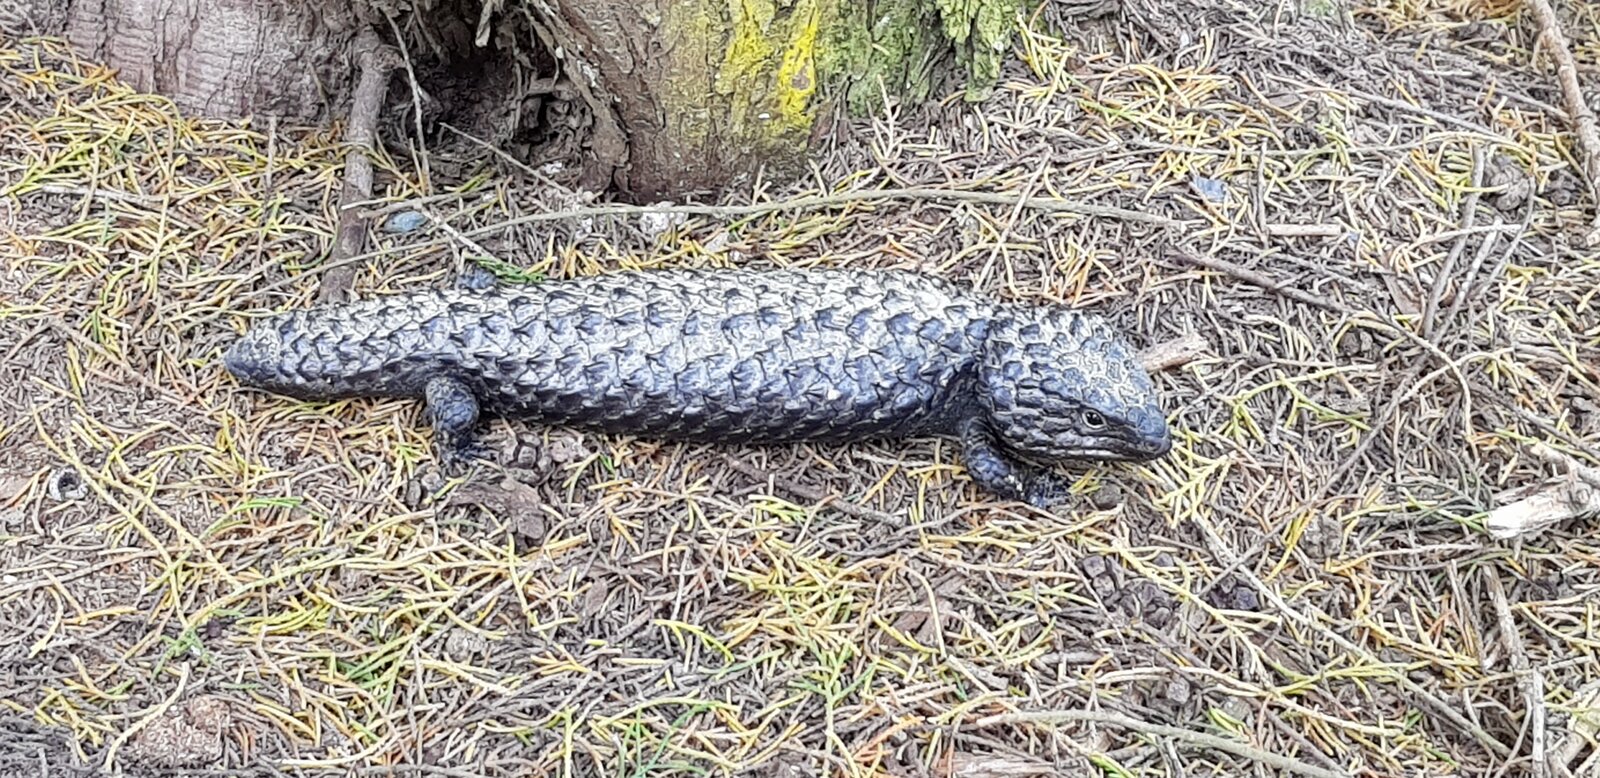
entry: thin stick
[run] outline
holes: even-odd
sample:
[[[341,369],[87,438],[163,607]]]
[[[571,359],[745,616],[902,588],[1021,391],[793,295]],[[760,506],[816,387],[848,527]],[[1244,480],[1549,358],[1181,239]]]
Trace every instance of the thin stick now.
[[[1493,566],[1485,567],[1488,591],[1496,612],[1502,640],[1509,653],[1512,669],[1522,683],[1531,734],[1531,770],[1533,778],[1548,778],[1549,766],[1546,759],[1546,709],[1543,692],[1542,674],[1532,671],[1525,647],[1516,629],[1516,623],[1501,582]]]
[[[1266,224],[1264,230],[1267,235],[1275,237],[1337,237],[1343,235],[1347,230],[1339,224],[1308,224],[1277,223]]]
[[[1012,193],[930,188],[891,188],[858,190],[769,202],[726,206],[704,205],[635,205],[616,203],[525,215],[461,232],[465,236],[476,237],[527,224],[610,215],[677,214],[720,218],[746,217],[793,210],[802,210],[894,199],[966,202],[1007,206],[1015,205],[1045,212],[1064,213],[1150,224],[1165,228],[1180,228],[1197,224],[1198,220],[1178,220],[1133,210],[1080,203],[1049,197],[1031,197]],[[383,256],[393,250],[381,249],[344,258],[307,271],[329,273],[335,268]],[[436,238],[404,246],[407,251],[420,251],[446,245],[449,239]],[[396,209],[397,204],[386,208]]]
[[[1406,674],[1400,673],[1393,676],[1394,682],[1420,702],[1425,702],[1439,715],[1468,734],[1487,750],[1504,759],[1511,756],[1509,747],[1495,739],[1481,727],[1457,710],[1457,705],[1449,703],[1425,688]],[[1290,620],[1322,635],[1352,655],[1369,657],[1373,655],[1335,629],[1291,607],[1273,588],[1269,587],[1247,566],[1240,566],[1235,574],[1244,579],[1265,599]],[[1209,543],[1224,563],[1233,563],[1235,556],[1210,527],[1201,524],[1200,528],[1206,535]],[[1366,439],[1377,436],[1375,432]]]
[[[570,193],[568,189],[523,161],[519,160],[502,149],[446,122],[440,122],[439,126],[480,147],[500,158],[508,164],[528,175],[547,187]],[[400,202],[387,207],[405,208],[408,203]]]
[[[1473,151],[1473,169],[1471,175],[1471,190],[1463,200],[1460,235],[1449,252],[1444,263],[1435,274],[1430,294],[1425,303],[1421,328],[1422,337],[1431,339],[1440,301],[1466,242],[1473,229],[1476,218],[1476,212],[1486,166],[1484,145],[1477,145]],[[1492,241],[1492,233],[1484,238],[1485,242]],[[1465,293],[1465,289],[1458,289],[1457,296]]]
[[[1058,710],[990,715],[974,722],[975,726],[984,728],[1008,724],[1031,723],[1051,724],[1069,722],[1095,722],[1119,726],[1141,732],[1182,740],[1198,746],[1224,751],[1253,760],[1267,766],[1317,778],[1347,778],[1345,774],[1322,768],[1295,759],[1264,751],[1244,743],[1201,732],[1145,722],[1115,713],[1081,710]]]
[[[1179,251],[1170,254],[1186,262],[1221,272],[1306,304],[1327,310],[1340,310],[1339,306],[1303,291],[1286,285],[1258,272],[1218,258],[1187,253]]]
[[[606,215],[630,215],[660,213],[725,217],[739,217],[873,201],[898,199],[970,202],[997,205],[1016,205],[1041,211],[1070,213],[1142,223],[1171,228],[1181,227],[1194,223],[1121,208],[1078,203],[1052,197],[1033,197],[1011,193],[931,188],[893,188],[859,190],[745,205],[718,206],[708,205],[648,205],[610,204],[552,212],[525,215],[476,229],[466,234],[473,235],[530,223]]]
[[[373,152],[378,117],[387,89],[389,75],[395,64],[395,57],[370,28],[363,28],[358,35],[356,44],[359,79],[353,97],[345,139],[347,154],[335,242],[330,258],[331,269],[323,276],[318,299],[326,304],[346,297],[353,283],[356,268],[344,261],[363,252],[368,222],[354,204],[371,199],[372,167],[370,156]]]
[[[791,481],[773,477],[771,474],[728,455],[723,455],[723,459],[730,469],[757,480],[770,480],[773,485],[820,507],[831,507],[854,518],[868,519],[891,524],[897,520],[891,515],[829,495],[818,489]]]
[[[419,153],[421,179],[420,184],[423,192],[431,190],[432,179],[428,153],[425,143],[422,94],[403,34],[391,14],[386,12],[384,15],[394,35],[401,61],[408,76],[408,81],[413,97],[413,117]]]
[[[995,262],[1003,250],[1009,235],[1014,228],[1022,210],[1024,201],[1038,190],[1039,181],[1050,165],[1042,163],[1022,191],[1022,195],[1013,206],[1005,224],[996,236],[992,247],[976,282],[976,286],[983,286],[987,284]],[[1045,145],[1045,150],[1049,152],[1049,147]]]
[[[106,748],[103,769],[113,770],[118,752],[133,736],[162,716],[175,705],[186,690],[190,677],[190,664],[183,663],[178,665],[179,675],[177,683],[171,694],[148,710],[140,719],[117,736]]]
[[[1586,238],[1588,246],[1600,245],[1600,132],[1595,115],[1584,98],[1577,76],[1577,70],[1568,41],[1562,30],[1554,10],[1547,0],[1528,0],[1527,4],[1536,19],[1549,54],[1556,63],[1558,79],[1569,120],[1573,126],[1581,170],[1588,180],[1596,209],[1595,220]]]
[[[1467,272],[1463,277],[1447,311],[1441,320],[1447,324],[1454,321],[1465,301],[1469,299],[1469,294],[1485,262],[1499,241],[1499,232],[1486,233]]]

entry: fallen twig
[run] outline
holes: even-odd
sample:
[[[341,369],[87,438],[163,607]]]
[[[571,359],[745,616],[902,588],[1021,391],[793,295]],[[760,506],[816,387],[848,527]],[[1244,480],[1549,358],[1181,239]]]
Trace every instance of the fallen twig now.
[[[1486,166],[1484,146],[1479,145],[1474,148],[1471,178],[1471,190],[1463,199],[1461,207],[1462,219],[1460,234],[1448,253],[1442,266],[1436,271],[1429,296],[1424,304],[1421,332],[1423,338],[1432,338],[1439,305],[1467,240],[1473,229]],[[1486,243],[1493,242],[1494,234],[1490,233],[1483,238]],[[1464,294],[1465,289],[1457,289],[1457,296]]]
[[[1258,272],[1215,257],[1198,255],[1180,251],[1171,252],[1171,256],[1192,264],[1218,271],[1306,304],[1327,310],[1340,310],[1339,306],[1325,299],[1286,285]]]
[[[1554,10],[1548,0],[1528,0],[1528,7],[1532,11],[1549,54],[1555,62],[1564,105],[1573,128],[1580,165],[1589,185],[1596,212],[1584,242],[1591,247],[1600,245],[1600,132],[1595,115],[1584,98],[1577,76],[1577,68],[1571,53],[1571,48],[1562,30]]]
[[[1146,722],[1115,713],[1084,710],[1060,710],[991,715],[977,720],[974,725],[980,728],[1009,724],[1031,723],[1046,724],[1070,722],[1095,722],[1120,726],[1139,732],[1182,740],[1195,745],[1227,752],[1256,761],[1263,765],[1317,778],[1343,778],[1344,774],[1312,765],[1295,759],[1264,751],[1248,744],[1206,733]]]
[[[321,302],[332,302],[346,298],[354,280],[355,266],[345,262],[359,255],[364,249],[368,222],[355,204],[371,199],[372,181],[372,165],[369,155],[373,153],[378,115],[387,90],[390,72],[399,64],[397,55],[369,29],[363,29],[357,38],[355,48],[360,77],[353,95],[345,139],[347,153],[335,241],[329,260],[333,268],[324,275],[318,295]]]
[[[1587,466],[1544,444],[1537,444],[1530,449],[1535,456],[1564,467],[1566,473],[1552,480],[1507,492],[1501,496],[1501,501],[1512,501],[1490,511],[1483,525],[1490,536],[1501,540],[1534,534],[1567,520],[1600,516],[1600,468]]]
[[[425,134],[423,114],[423,96],[412,61],[407,50],[404,35],[391,14],[386,12],[384,16],[394,36],[395,43],[398,48],[399,63],[406,71],[413,98],[413,109],[412,113],[418,148],[416,159],[419,167],[421,189],[425,192],[431,188],[432,178],[428,153],[424,142]]]
[[[1279,223],[1265,225],[1264,230],[1267,235],[1275,237],[1337,237],[1345,234],[1347,229],[1337,224],[1305,224]]]
[[[1501,583],[1493,566],[1484,567],[1491,600],[1496,612],[1502,640],[1510,656],[1512,671],[1519,677],[1525,700],[1530,731],[1532,761],[1530,766],[1533,778],[1546,778],[1550,772],[1546,758],[1546,708],[1544,699],[1542,674],[1531,669],[1525,646],[1516,629],[1516,623]]]
[[[1178,220],[1134,210],[1075,202],[1053,197],[1030,197],[1013,193],[929,188],[864,189],[742,205],[638,205],[610,203],[549,212],[528,214],[465,231],[464,236],[479,236],[527,224],[610,215],[679,214],[720,218],[748,217],[787,211],[800,211],[883,200],[915,200],[969,202],[994,205],[1014,206],[1051,213],[1068,213],[1147,224],[1167,228],[1178,228],[1192,225],[1194,220]],[[443,244],[443,238],[408,246],[406,250],[419,250]],[[387,249],[350,257],[356,260],[368,259],[385,254]]]
[[[723,455],[722,459],[730,468],[750,478],[769,482],[797,497],[820,507],[827,506],[853,517],[888,523],[893,523],[897,520],[891,515],[825,493],[821,490],[791,481],[775,477],[771,474],[729,455]]]
[[[1322,614],[1320,618],[1314,618],[1289,605],[1279,593],[1260,579],[1248,565],[1239,565],[1234,574],[1245,580],[1269,603],[1280,613],[1292,621],[1321,635],[1353,656],[1367,657],[1377,661],[1373,654],[1324,622],[1333,620]],[[1393,675],[1393,681],[1419,702],[1424,703],[1447,721],[1469,735],[1487,750],[1503,759],[1511,756],[1510,748],[1493,737],[1479,724],[1469,719],[1458,710],[1458,705],[1448,701],[1430,691],[1407,674],[1401,673]],[[1205,535],[1208,543],[1223,563],[1232,566],[1237,557],[1221,540],[1213,529],[1203,523],[1198,525]]]

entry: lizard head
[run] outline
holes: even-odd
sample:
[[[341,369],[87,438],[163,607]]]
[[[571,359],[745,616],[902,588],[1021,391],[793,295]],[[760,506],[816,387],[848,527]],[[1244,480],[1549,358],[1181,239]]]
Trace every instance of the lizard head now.
[[[1048,461],[1081,459],[1111,461],[1150,461],[1166,455],[1171,447],[1171,436],[1152,381],[1131,345],[1102,318],[1060,306],[1010,306],[990,330],[979,370],[980,402],[993,430],[1003,445],[1022,455]]]

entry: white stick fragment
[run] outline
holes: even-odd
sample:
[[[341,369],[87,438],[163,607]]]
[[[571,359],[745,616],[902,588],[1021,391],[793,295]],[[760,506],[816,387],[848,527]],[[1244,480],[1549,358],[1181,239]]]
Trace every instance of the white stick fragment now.
[[[1277,223],[1265,225],[1265,231],[1268,235],[1276,237],[1338,237],[1344,235],[1349,230],[1337,224],[1309,224]]]
[[[1196,333],[1190,333],[1180,338],[1156,344],[1145,350],[1139,356],[1140,363],[1149,373],[1156,373],[1186,364],[1204,356],[1209,345],[1203,336]]]
[[[1501,500],[1510,502],[1491,511],[1485,521],[1485,528],[1492,537],[1502,540],[1535,534],[1564,521],[1600,516],[1600,469],[1581,464],[1566,455],[1541,444],[1532,449],[1534,454],[1548,461],[1559,463],[1566,469],[1563,475],[1539,485],[1518,489],[1501,496]]]

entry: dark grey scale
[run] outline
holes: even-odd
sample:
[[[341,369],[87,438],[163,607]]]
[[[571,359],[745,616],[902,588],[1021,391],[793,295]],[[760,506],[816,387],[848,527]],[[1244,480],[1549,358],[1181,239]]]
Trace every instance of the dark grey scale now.
[[[1148,460],[1165,454],[1171,441],[1151,384],[1128,347],[1098,320],[1071,310],[994,303],[941,280],[906,271],[709,269],[626,273],[517,287],[453,288],[271,317],[251,329],[224,357],[225,365],[244,384],[306,399],[388,394],[424,399],[447,465],[463,463],[476,451],[470,433],[481,412],[606,431],[706,441],[773,443],[813,440],[845,441],[907,435],[938,435],[958,439],[973,479],[990,494],[1037,503],[1059,493],[1059,484],[1041,468],[1070,459]],[[1082,411],[1092,407],[1104,414],[1104,426],[1092,428]]]

